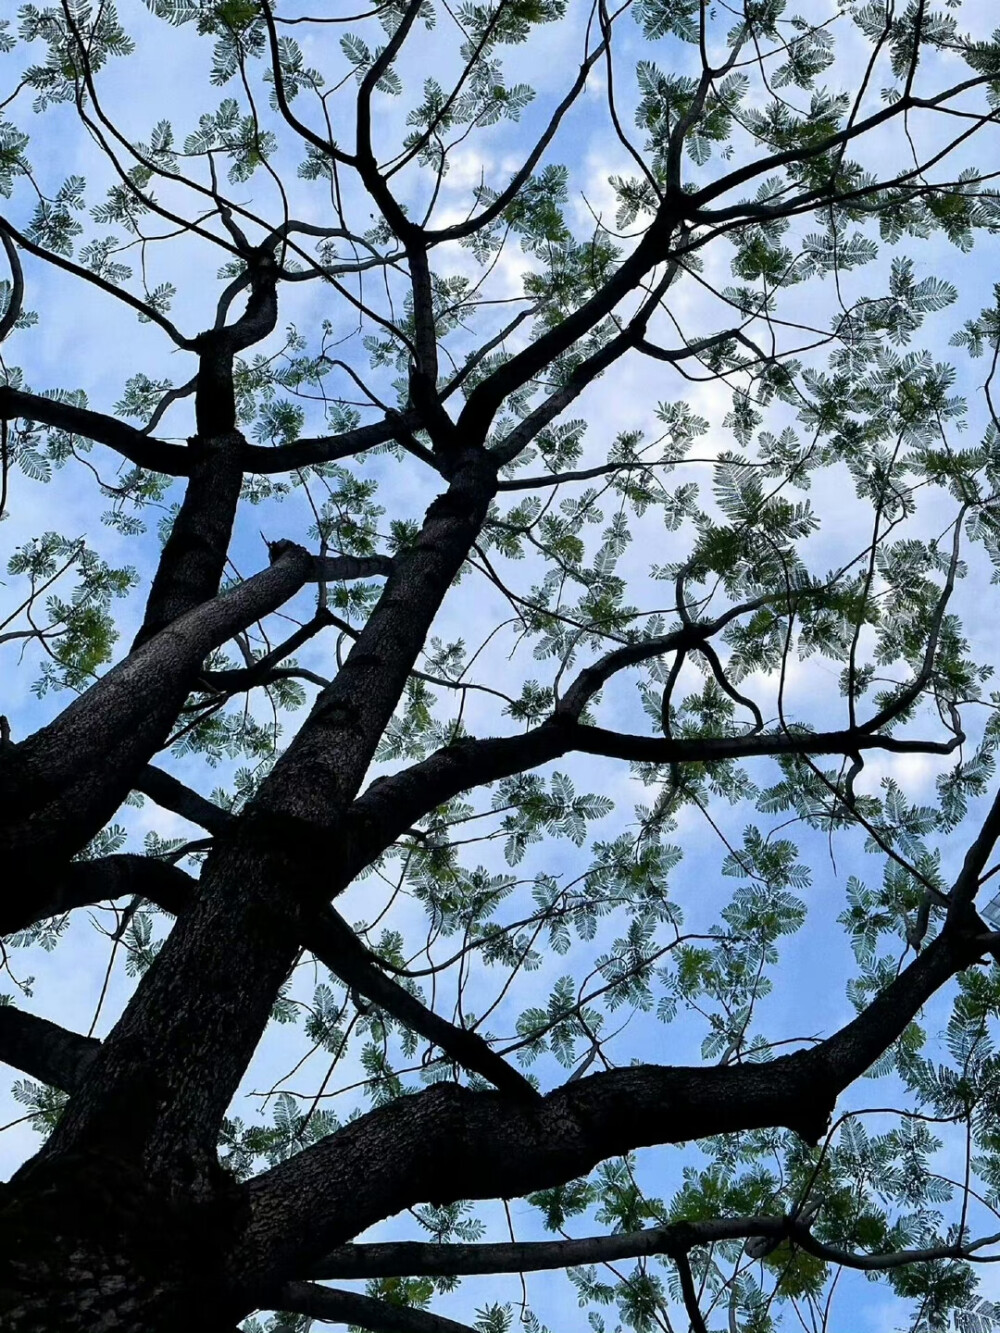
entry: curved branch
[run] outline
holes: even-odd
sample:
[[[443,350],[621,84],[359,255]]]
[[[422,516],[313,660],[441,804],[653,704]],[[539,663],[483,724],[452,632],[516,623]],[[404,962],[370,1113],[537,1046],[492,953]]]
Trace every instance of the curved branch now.
[[[252,1220],[233,1258],[237,1271],[261,1273],[278,1280],[320,1264],[323,1255],[381,1219],[423,1200],[441,1205],[458,1199],[509,1198],[562,1183],[591,1169],[597,1162],[642,1146],[682,1142],[743,1129],[782,1126],[814,1143],[824,1132],[837,1097],[895,1041],[922,1006],[948,979],[977,960],[984,948],[971,931],[945,930],[851,1023],[815,1047],[761,1063],[697,1068],[639,1065],[593,1075],[562,1085],[535,1104],[444,1083],[366,1114],[247,1185]]]
[[[4,233],[28,253],[87,282],[124,303],[141,315],[145,319],[156,324],[169,336],[176,346],[184,350],[195,350],[193,341],[185,337],[167,317],[150,305],[88,269],[37,245],[12,225],[7,219],[0,217],[0,233]]]
[[[3,246],[8,260],[11,272],[11,292],[7,308],[0,320],[0,342],[4,341],[15,326],[23,307],[24,285],[23,270],[14,243],[5,231],[0,230],[0,242]]]
[[[27,886],[27,892],[19,893],[10,882],[0,898],[0,937],[28,928],[37,922],[75,909],[126,896],[142,896],[175,915],[187,906],[197,888],[196,881],[177,867],[162,859],[135,854],[123,853],[93,859],[72,862],[59,871],[46,876],[40,886],[34,883]]]
[[[676,460],[671,460],[664,464],[656,462],[628,461],[609,463],[579,470],[503,479],[498,484],[498,491],[512,491],[559,485],[588,480],[621,472],[640,470],[651,472],[657,465],[673,466]]]
[[[0,420],[11,421],[20,418],[78,435],[111,448],[136,465],[157,472],[172,476],[186,476],[190,474],[192,463],[192,452],[188,447],[169,443],[153,438],[110,416],[51,398],[4,386],[0,390]]]
[[[393,1304],[354,1292],[333,1289],[306,1282],[291,1282],[282,1287],[275,1299],[276,1308],[286,1312],[305,1315],[322,1322],[346,1324],[369,1330],[373,1333],[474,1333],[470,1326],[418,1308]]]
[[[481,213],[460,223],[425,233],[428,245],[435,245],[448,241],[458,240],[471,235],[496,220],[517,196],[531,175],[554,136],[566,112],[570,109],[585,86],[590,71],[603,55],[608,44],[603,40],[583,62],[571,88],[556,108],[546,128],[518,171],[497,198]]]
[[[700,1310],[697,1291],[694,1284],[690,1264],[686,1253],[678,1253],[675,1259],[683,1300],[690,1322],[691,1333],[708,1333],[708,1329]]]

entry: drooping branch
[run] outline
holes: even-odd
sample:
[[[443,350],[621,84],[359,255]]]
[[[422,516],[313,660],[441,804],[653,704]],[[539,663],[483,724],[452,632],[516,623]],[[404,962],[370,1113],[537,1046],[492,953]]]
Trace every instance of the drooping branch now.
[[[45,1019],[26,1013],[12,1005],[0,1005],[0,1060],[42,1082],[68,1093],[73,1092],[88,1069],[101,1045],[100,1041],[70,1031]]]
[[[983,949],[972,930],[945,929],[853,1022],[813,1048],[758,1064],[690,1068],[639,1065],[590,1076],[562,1085],[536,1104],[443,1084],[365,1115],[247,1185],[253,1216],[236,1263],[281,1278],[311,1269],[327,1253],[378,1220],[421,1201],[443,1204],[462,1198],[513,1197],[562,1183],[589,1170],[600,1160],[652,1144],[675,1143],[752,1128],[785,1126],[813,1142],[823,1135],[837,1097],[895,1041],[922,1006],[948,979],[977,960]]]
[[[485,1040],[474,1031],[456,1026],[432,1011],[402,986],[379,969],[378,960],[362,943],[352,929],[334,909],[325,906],[306,920],[301,940],[310,951],[350,988],[380,1007],[403,1024],[437,1046],[460,1067],[479,1074],[511,1097],[534,1100],[540,1096],[526,1078],[493,1051]]]
[[[212,833],[221,833],[230,826],[234,818],[230,812],[216,805],[169,773],[153,765],[147,765],[137,776],[133,785],[134,789],[148,796],[160,806],[177,814]]]
[[[347,1324],[368,1330],[372,1333],[474,1333],[469,1325],[414,1307],[393,1304],[354,1292],[333,1289],[306,1282],[289,1282],[282,1287],[274,1299],[275,1307],[284,1312],[306,1315],[321,1322]]]
[[[134,296],[124,288],[116,285],[96,272],[33,242],[7,219],[0,216],[0,229],[25,252],[79,278],[132,308],[142,317],[158,325],[178,348],[193,350],[193,342],[186,338],[168,318],[150,304]]]
[[[5,251],[11,274],[9,299],[5,310],[0,318],[0,342],[4,341],[15,326],[22,312],[24,292],[24,276],[17,249],[9,235],[0,229],[0,241]]]
[[[28,928],[39,921],[76,909],[127,896],[142,896],[175,915],[187,906],[197,888],[196,881],[179,868],[161,859],[130,853],[120,853],[88,860],[74,861],[44,877],[40,882],[20,886],[12,876],[0,897],[0,937]]]
[[[18,418],[32,421],[106,445],[138,466],[170,476],[188,476],[192,462],[192,452],[188,447],[157,440],[112,417],[54,399],[4,386],[0,388],[0,420],[12,421]]]

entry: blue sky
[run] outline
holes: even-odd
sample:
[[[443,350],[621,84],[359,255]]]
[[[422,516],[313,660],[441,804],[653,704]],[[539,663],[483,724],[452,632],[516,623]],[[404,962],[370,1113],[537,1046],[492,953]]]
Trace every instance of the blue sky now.
[[[16,336],[4,349],[8,363],[21,365],[33,390],[85,387],[91,406],[109,411],[127,376],[138,371],[183,382],[193,370],[190,356],[172,351],[159,331],[108,299],[39,264],[27,264],[27,305],[42,316],[37,329]],[[759,1027],[776,1041],[831,1032],[852,1013],[843,990],[854,960],[836,922],[850,873],[875,881],[882,871],[855,835],[837,837],[832,857],[822,838],[802,835],[803,859],[813,867],[809,925],[784,945],[774,993],[761,1005]],[[124,0],[121,18],[138,43],[136,56],[110,64],[101,84],[110,113],[140,139],[168,111],[181,138],[229,90],[205,92],[207,45],[154,21],[136,0]],[[49,526],[88,537],[109,561],[135,564],[141,575],[138,591],[120,608],[123,649],[137,624],[156,553],[155,537],[129,541],[99,522],[104,504],[93,485],[69,467],[44,488],[17,477],[9,516],[0,529],[2,555]],[[627,427],[656,432],[653,406],[683,396],[711,425],[700,453],[710,457],[732,444],[723,422],[729,395],[717,385],[688,385],[660,365],[635,358],[592,387],[570,411],[590,422],[584,464],[601,460],[609,440]],[[931,273],[955,283],[960,299],[930,321],[915,343],[957,362],[960,388],[970,402],[968,439],[976,439],[987,422],[979,389],[987,367],[947,349],[949,336],[988,301],[996,265],[996,239],[982,238],[972,255],[962,255],[940,239],[914,249],[918,278]],[[34,997],[17,1001],[76,1030],[87,1030],[97,1005],[110,949],[80,913],[53,954],[35,948],[11,953],[16,974],[35,976]],[[606,177],[627,169],[627,159],[606,123],[603,74],[597,72],[568,123],[555,159],[571,167],[570,215],[581,229],[615,209]],[[691,930],[709,930],[733,887],[718,874],[723,853],[717,835],[690,806],[670,839],[686,849],[671,884]],[[87,176],[97,200],[108,171],[63,106],[43,118],[14,114],[33,135],[32,156],[50,187],[72,172]],[[188,333],[209,324],[214,309],[218,256],[201,245],[183,243],[151,258],[150,284],[169,277],[179,289],[171,317]],[[536,87],[540,114],[560,96],[578,59],[578,10],[565,24],[544,30],[515,56],[513,76]],[[442,191],[442,220],[462,215],[480,170],[508,173],[528,141],[524,127],[506,125],[463,149]],[[814,498],[825,524],[808,546],[818,566],[834,565],[871,520],[854,499],[845,473],[831,472]],[[618,1060],[698,1061],[704,1026],[692,1015],[667,1028],[638,1015],[608,1050]],[[590,832],[607,838],[630,825],[633,803],[649,798],[621,764],[573,756],[552,767],[570,772],[578,790],[611,795],[616,810]],[[655,516],[642,521],[621,566],[643,607],[669,603],[669,586],[648,579],[649,561],[668,562],[691,541],[690,527],[670,535]],[[281,506],[247,507],[238,525],[232,559],[244,575],[267,559],[261,538],[300,535],[310,518],[298,493]],[[476,645],[507,610],[497,591],[471,574],[447,601],[437,633]],[[797,717],[829,726],[838,715],[835,670],[813,659],[795,665],[789,681]],[[6,643],[5,704],[16,739],[39,725],[65,704],[65,696],[32,697],[30,669],[12,670],[19,648]],[[996,662],[1000,656],[988,569],[974,566],[959,595],[977,659]],[[416,516],[435,489],[430,479],[387,458],[375,465],[387,514]],[[566,959],[547,958],[538,972],[522,976],[515,1001],[498,1011],[497,1028],[509,1033],[518,1008],[546,1001],[553,979],[572,966],[579,972],[607,940]],[[859,788],[874,791],[887,774],[904,783],[912,799],[932,799],[937,760],[889,756],[869,763]],[[243,1094],[267,1088],[302,1054],[304,1038],[280,1026],[270,1033],[245,1081]],[[495,685],[552,672],[523,647],[511,659],[512,638],[500,635],[480,661],[480,680]],[[289,320],[305,331],[332,312],[328,291],[310,284],[285,290],[275,345]],[[534,1277],[529,1286],[530,1303],[555,1330],[578,1318],[573,1293],[561,1279]],[[699,286],[688,279],[671,302],[686,334],[713,331],[724,319]],[[846,1280],[841,1315],[859,1329],[888,1327],[881,1289]],[[434,1307],[459,1318],[486,1300],[521,1298],[516,1279],[479,1279]],[[587,860],[565,839],[534,849],[517,873],[573,876]],[[606,692],[600,720],[630,730],[647,730],[631,677]],[[640,1156],[652,1192],[668,1197],[688,1153],[653,1149]],[[186,831],[183,822],[149,804],[122,814],[135,840],[151,829],[167,837]],[[95,1032],[106,1033],[133,986],[119,950]],[[822,322],[833,312],[831,284],[812,282],[793,294],[789,308]],[[368,879],[350,889],[339,906],[349,920],[372,919],[382,902]],[[21,1125],[0,1136],[0,1173],[7,1175],[38,1141]],[[886,249],[877,262],[844,279],[845,298],[882,288],[892,253]],[[440,63],[439,36],[431,33],[399,67],[405,83]],[[517,295],[527,261],[514,243],[494,274],[496,292]],[[485,733],[508,725],[484,696],[471,696],[463,719],[471,731]],[[323,217],[320,194],[296,179],[293,164],[286,174],[297,217]],[[233,764],[209,773],[199,761],[185,760],[175,770],[206,791],[227,781]],[[376,139],[387,144],[398,132],[407,105],[380,99]],[[753,810],[718,806],[719,828],[737,844],[747,821],[764,822]],[[467,1003],[478,1012],[497,992],[499,981],[484,968],[471,976]],[[893,1091],[887,1080],[854,1088],[842,1105],[889,1104]],[[897,134],[876,140],[867,164],[890,170],[905,149]],[[394,908],[393,924],[419,939],[423,908],[405,897]],[[530,562],[496,562],[523,595],[540,575]],[[624,23],[620,74],[648,51],[638,32]],[[656,56],[665,67],[691,67],[694,50],[668,39]],[[539,1234],[537,1214],[515,1200],[510,1209],[519,1238]],[[182,439],[193,429],[188,403],[169,416],[161,433]],[[723,241],[707,259],[706,278],[725,282],[730,254]],[[962,22],[989,29],[993,5],[981,0],[963,7]],[[312,1093],[320,1082],[322,1058],[314,1058],[289,1086]],[[939,531],[949,518],[929,504],[913,524],[921,534]],[[303,664],[328,671],[330,646],[323,640],[300,654]],[[472,854],[494,872],[506,869],[496,844],[481,844]],[[957,834],[941,847],[945,870],[956,869],[965,847]],[[265,207],[267,184],[257,176],[238,198]],[[454,247],[441,265],[473,273],[472,257]],[[356,337],[341,352],[361,371],[366,361]],[[321,41],[303,42],[307,64],[328,58]],[[620,77],[621,119],[632,122],[627,77]],[[692,465],[683,475],[710,485],[708,465]],[[248,1120],[257,1114],[258,1099],[241,1097],[238,1112]],[[92,459],[110,476],[116,459],[96,448]],[[24,1110],[0,1096],[0,1123]],[[294,994],[311,996],[311,969],[304,969]],[[482,1213],[504,1233],[503,1210],[491,1206]],[[930,1030],[947,1019],[944,1005],[932,1006]],[[23,224],[25,205],[16,195],[9,216]],[[774,698],[774,680],[756,679],[761,696]],[[848,43],[843,69],[853,65],[861,45]],[[356,1061],[338,1076],[347,1084],[358,1074]],[[388,1226],[385,1234],[407,1232],[406,1219]],[[513,917],[526,892],[510,901]],[[322,429],[318,413],[305,429]]]

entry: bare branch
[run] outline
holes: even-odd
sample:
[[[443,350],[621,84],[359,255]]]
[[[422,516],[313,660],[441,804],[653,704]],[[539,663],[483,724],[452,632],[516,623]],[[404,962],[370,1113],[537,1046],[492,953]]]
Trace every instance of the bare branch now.
[[[69,1093],[76,1089],[100,1047],[100,1041],[67,1030],[47,1020],[24,1012],[9,1004],[0,1006],[0,1060],[49,1085]]]
[[[459,1066],[479,1074],[508,1096],[536,1101],[539,1095],[527,1079],[494,1052],[477,1032],[453,1025],[426,1007],[422,1002],[380,970],[378,958],[365,947],[341,916],[332,908],[322,908],[315,917],[307,917],[302,930],[302,941],[310,951],[347,985],[438,1047]]]
[[[289,1282],[275,1296],[275,1307],[286,1312],[306,1315],[321,1322],[347,1324],[366,1329],[373,1333],[473,1333],[471,1327],[448,1318],[414,1307],[393,1304],[354,1292],[333,1289],[306,1282]]]
[[[26,891],[20,893],[11,880],[0,900],[0,935],[8,935],[43,920],[79,908],[122,897],[139,895],[176,914],[188,905],[197,889],[196,881],[177,867],[161,859],[137,854],[123,853],[87,860],[74,861],[46,877],[40,886],[33,884],[22,886]]]

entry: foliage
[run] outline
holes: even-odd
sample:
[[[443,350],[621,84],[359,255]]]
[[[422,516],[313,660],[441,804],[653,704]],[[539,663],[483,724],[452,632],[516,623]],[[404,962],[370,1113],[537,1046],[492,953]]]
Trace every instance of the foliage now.
[[[190,1138],[211,1143],[234,1190],[409,1110],[445,1082],[486,1098],[603,1087],[636,1064],[780,1078],[785,1054],[824,1051],[823,1124],[735,1107],[728,1129],[671,1123],[545,1170],[516,1210],[525,1234],[613,1238],[662,1229],[662,1244],[560,1265],[593,1330],[829,1328],[864,1317],[862,1270],[912,1333],[1000,1328],[980,1264],[993,1259],[1000,1190],[997,921],[989,912],[1000,719],[991,606],[1000,577],[1000,425],[994,413],[1000,289],[982,290],[1000,221],[991,163],[1000,101],[1000,32],[985,31],[983,3],[853,0],[792,10],[783,0],[642,0],[616,11],[551,0],[389,4],[309,21],[290,0],[145,0],[144,8],[61,0],[0,22],[10,95],[0,108],[0,234],[11,276],[0,287],[0,386],[8,692],[0,749],[3,855],[28,887],[4,939],[2,1004],[55,990],[53,966],[76,950],[125,1024],[98,1028],[140,1084],[147,1058],[169,1105],[197,1087],[224,1109]],[[477,1288],[456,1268],[365,1276],[367,1302],[329,1315],[353,1326],[433,1332],[439,1307],[485,1333],[509,1333],[519,1295],[499,1277]],[[393,1196],[362,1225],[411,1209],[393,1234],[447,1248],[518,1240],[497,1191],[454,1199],[429,1168],[412,1197]],[[45,1135],[55,1160],[90,1132],[73,1060],[38,1054],[11,1087],[18,1120]],[[277,1313],[242,1311],[244,1333],[306,1330],[330,1308],[282,1285],[315,1274],[303,1260],[265,1289]],[[838,1083],[834,1037],[856,1013],[866,1058]],[[215,945],[172,923],[218,894]],[[161,46],[186,72],[181,98],[155,67]],[[886,999],[949,957],[913,1003]],[[516,1316],[538,1333],[548,1291]],[[235,1104],[231,1099],[259,1043],[261,1063]],[[123,118],[118,81],[145,92]],[[270,592],[307,547],[306,573]],[[173,1006],[170,977],[184,974],[190,1002]],[[105,871],[115,892],[72,888]],[[170,874],[192,900],[157,896]],[[151,762],[185,785],[159,786]]]

